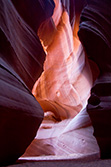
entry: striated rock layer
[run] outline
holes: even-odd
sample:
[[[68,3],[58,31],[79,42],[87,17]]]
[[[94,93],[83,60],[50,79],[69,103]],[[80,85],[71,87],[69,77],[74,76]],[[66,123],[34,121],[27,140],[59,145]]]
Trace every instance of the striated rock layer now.
[[[90,119],[91,118],[94,129],[94,134],[100,147],[101,153],[101,157],[111,157],[111,134],[109,130],[111,126],[110,120],[111,116],[111,58],[111,34],[110,30],[111,26],[111,11],[110,13],[111,2],[107,0],[100,1],[100,0],[72,0],[29,0],[0,0],[0,7],[0,87],[0,150],[3,150],[0,154],[0,165],[13,162],[25,152],[26,148],[30,145],[29,149],[29,155],[34,151],[35,155],[52,155],[50,154],[59,155],[80,154],[84,155],[93,154],[97,155],[99,153],[96,141],[92,135],[93,131]],[[94,61],[99,68],[100,73],[92,88],[93,81],[94,67],[92,64],[92,72],[89,65],[89,59]],[[85,5],[81,15],[80,29],[79,26],[79,17],[81,10]],[[45,112],[45,117],[43,123],[43,109]],[[80,41],[79,40],[77,34],[78,28]],[[39,132],[35,135],[39,127]],[[36,137],[33,143],[32,141],[36,135]],[[90,88],[91,90],[91,97],[90,94]],[[86,110],[86,104],[87,106],[87,113]],[[33,93],[32,96],[31,89]]]
[[[79,24],[78,23],[80,11],[79,5],[75,3],[78,1],[72,0],[69,1],[65,0],[54,0],[55,4],[55,8],[52,17],[45,21],[41,24],[38,30],[38,35],[43,47],[46,54],[46,58],[44,63],[43,70],[44,70],[39,78],[35,84],[32,91],[34,95],[41,105],[45,113],[45,117],[39,129],[38,133],[36,137],[32,143],[28,148],[23,156],[51,155],[62,156],[78,156],[82,155],[95,154],[97,159],[99,154],[98,147],[95,139],[93,135],[92,136],[93,130],[90,120],[85,108],[90,95],[90,91],[93,82],[91,68],[90,70],[89,64],[82,46],[78,39],[77,34]],[[80,6],[84,6],[84,3],[80,5]],[[78,2],[84,2],[83,0]],[[74,6],[71,6],[73,2]],[[75,12],[79,11],[78,13]],[[39,145],[36,144],[39,143]]]
[[[40,103],[45,112],[49,110],[53,112],[57,118],[57,119],[61,120],[69,118],[72,118],[80,112],[82,108],[86,106],[87,100],[90,94],[90,90],[92,85],[92,74],[87,60],[84,53],[83,48],[77,38],[73,33],[75,26],[71,26],[71,22],[75,22],[75,19],[70,20],[70,16],[71,16],[69,7],[73,1],[66,3],[66,1],[61,2],[60,0],[55,0],[55,7],[54,12],[51,18],[42,23],[38,31],[38,35],[40,39],[46,53],[46,57],[43,68],[43,72],[38,80],[34,86],[32,91],[34,95]],[[73,16],[74,19],[75,14],[75,6],[73,6]]]
[[[36,135],[38,129],[42,121],[43,117],[43,111],[41,107],[34,97],[31,92],[33,85],[40,75],[43,70],[43,63],[45,59],[45,54],[42,47],[38,37],[36,34],[37,29],[42,21],[51,16],[54,8],[54,3],[51,4],[49,1],[37,1],[35,7],[33,2],[28,0],[22,1],[13,1],[14,5],[11,0],[1,0],[0,3],[0,151],[0,165],[8,164],[17,160],[25,151],[28,146],[32,141]],[[40,19],[36,20],[36,24],[33,22],[37,16],[38,13]],[[46,7],[48,12],[45,12],[44,7]],[[17,9],[15,9],[14,4]]]
[[[101,157],[104,158],[111,158],[111,130],[110,132],[111,126],[111,1],[107,0],[99,1],[101,0],[88,0],[88,4],[83,10],[81,15],[81,19],[79,32],[79,36],[80,40],[82,43],[86,52],[87,56],[94,61],[98,65],[100,72],[100,73],[91,90],[91,96],[88,101],[87,110],[88,113],[92,121],[92,124],[94,128],[94,135],[96,138],[100,147],[101,153]]]

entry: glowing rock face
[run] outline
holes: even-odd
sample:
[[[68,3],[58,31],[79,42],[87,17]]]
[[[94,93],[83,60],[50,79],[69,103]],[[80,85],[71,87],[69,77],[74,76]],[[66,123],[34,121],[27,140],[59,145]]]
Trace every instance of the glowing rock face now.
[[[66,156],[75,155],[79,157],[80,155],[93,154],[97,154],[96,156],[97,158],[99,154],[99,150],[95,139],[93,136],[93,130],[91,126],[91,122],[85,108],[87,100],[90,95],[90,90],[92,86],[92,74],[86,57],[82,46],[74,32],[77,27],[76,23],[76,28],[74,23],[72,27],[70,21],[68,10],[62,9],[61,1],[55,1],[55,5],[56,4],[53,15],[51,18],[42,23],[38,31],[38,34],[46,54],[46,59],[44,63],[44,70],[40,77],[35,84],[33,88],[32,92],[41,105],[45,113],[45,117],[40,127],[37,135],[34,141],[28,148],[24,155],[24,156],[43,155],[56,155],[60,156],[62,155]],[[68,2],[70,5],[69,1],[64,1],[64,4]],[[32,148],[36,148],[33,151]]]
[[[44,70],[40,77],[37,81],[32,91],[34,95],[40,103],[44,110],[46,111],[52,109],[47,108],[47,105],[45,108],[45,103],[47,100],[47,103],[53,102],[54,108],[56,105],[56,107],[58,111],[56,111],[56,116],[61,117],[61,119],[63,119],[69,117],[73,117],[86,105],[88,97],[89,97],[90,93],[90,89],[92,85],[92,76],[88,62],[85,58],[85,54],[82,47],[80,43],[73,35],[73,30],[70,23],[69,18],[67,11],[62,9],[62,6],[60,1],[56,1],[56,6],[52,18],[51,18],[47,21],[43,23],[42,24],[39,29],[38,34],[42,42],[42,44],[46,53],[46,59],[44,63]],[[58,105],[62,107],[62,110],[58,109]],[[75,45],[77,46],[75,50]]]
[[[0,84],[0,94],[2,98],[0,104],[2,107],[0,118],[0,134],[2,134],[1,138],[0,147],[2,151],[0,155],[0,163],[11,162],[15,161],[18,157],[22,155],[30,143],[32,143],[25,153],[25,155],[66,155],[75,154],[79,156],[80,154],[85,155],[94,153],[98,154],[99,150],[95,139],[93,135],[93,130],[91,124],[91,120],[94,127],[94,135],[95,135],[101,150],[101,155],[104,157],[105,152],[110,157],[111,148],[110,141],[111,136],[109,132],[111,113],[110,100],[111,91],[110,87],[111,79],[111,58],[110,53],[111,49],[110,45],[111,41],[110,27],[111,15],[110,9],[111,3],[107,0],[107,4],[98,0],[94,0],[88,1],[88,6],[85,7],[81,16],[80,30],[78,26],[79,22],[80,6],[77,6],[78,2],[84,6],[84,1],[69,0],[50,0],[46,1],[42,0],[32,2],[29,0],[24,1],[22,0],[11,1],[15,4],[15,8],[10,0],[6,1],[2,0],[0,2],[0,28],[0,32],[2,44],[0,50],[0,57],[1,68],[0,75],[1,79]],[[100,70],[100,74],[93,87],[92,72],[90,69],[87,56],[90,56],[97,64]],[[43,123],[43,110],[46,111]],[[79,40],[77,34],[78,28],[80,41]],[[103,124],[104,131],[100,130]],[[39,127],[39,130],[36,137],[35,136]],[[30,93],[31,89],[34,96]],[[23,7],[23,11],[21,11],[21,6]],[[78,7],[79,14],[77,12],[77,7]],[[91,96],[89,99],[90,93],[91,88]],[[86,104],[89,97],[88,105]],[[19,112],[19,116],[15,114]],[[84,48],[85,50],[87,55],[85,55]],[[41,127],[39,126],[42,121]],[[87,109],[83,109],[87,106]],[[89,119],[88,112],[90,116]],[[36,139],[32,142],[34,138]]]

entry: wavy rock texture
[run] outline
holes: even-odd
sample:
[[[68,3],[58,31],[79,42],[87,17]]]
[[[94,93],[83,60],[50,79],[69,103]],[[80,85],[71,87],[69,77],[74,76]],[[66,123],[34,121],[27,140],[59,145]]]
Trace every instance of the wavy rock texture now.
[[[101,153],[101,157],[104,158],[111,158],[111,135],[110,131],[111,127],[111,78],[111,30],[110,32],[111,26],[111,1],[107,0],[106,1],[94,0],[89,0],[87,5],[82,12],[81,16],[81,20],[79,34],[80,39],[82,43],[89,58],[96,62],[99,68],[100,72],[100,73],[92,88],[91,92],[91,96],[88,101],[87,111],[90,116],[92,123],[94,127],[94,134],[97,140],[100,147]]]
[[[64,1],[56,0],[54,12],[51,18],[42,23],[38,31],[38,35],[46,54],[46,59],[44,63],[43,72],[40,77],[35,84],[32,91],[34,95],[41,105],[45,113],[45,118],[40,127],[37,135],[35,139],[32,143],[28,148],[23,156],[49,155],[66,156],[72,155],[74,157],[82,155],[97,154],[96,159],[99,155],[99,150],[95,139],[93,136],[93,129],[91,126],[91,122],[85,108],[88,99],[90,95],[90,91],[93,82],[92,75],[88,62],[82,47],[75,32],[76,28],[78,29],[78,21],[74,19],[76,18],[76,13],[75,6],[69,5],[76,2],[74,1]],[[71,13],[70,7],[73,8],[73,13],[69,14]]]
[[[23,82],[15,72],[0,58],[0,110],[0,149],[2,150],[0,154],[0,166],[6,164],[12,163],[16,161],[25,151],[26,149],[30,144],[36,135],[38,129],[42,121],[43,117],[43,113],[42,109],[39,104],[36,100],[32,95]]]
[[[51,5],[48,6],[49,2],[45,3],[46,4],[42,3],[42,1],[38,2],[33,11],[33,20],[35,20],[37,16],[38,15],[34,13],[37,9],[40,14],[39,18],[40,19],[36,20],[36,30],[33,28],[33,25],[31,16],[29,17],[28,17],[32,11],[34,5],[31,1],[27,0],[23,1],[18,1],[14,2],[15,6],[17,7],[17,11],[11,2],[12,1],[1,1],[0,12],[0,16],[1,24],[0,22],[1,28],[1,39],[3,46],[1,46],[2,52],[4,52],[2,58],[3,59],[7,62],[22,79],[30,90],[32,89],[33,85],[40,75],[43,70],[43,63],[45,59],[45,54],[39,40],[38,36],[34,32],[33,30],[38,31],[37,30],[37,27],[39,27],[41,22],[50,16],[52,13],[54,6],[51,7]],[[45,13],[43,7],[45,5],[51,10],[48,14]],[[31,9],[30,7],[29,9],[30,4],[31,3],[33,4]],[[21,9],[26,12],[24,12],[20,13]],[[7,52],[5,49],[5,44],[7,47]],[[21,15],[21,18],[18,13],[18,11]],[[39,11],[41,8],[41,14]],[[26,22],[28,18],[29,22]],[[31,27],[30,29],[31,26],[33,29],[32,31]],[[9,56],[10,53],[10,58]]]
[[[0,3],[0,151],[1,149],[0,158],[0,165],[8,164],[16,161],[18,157],[20,157],[25,151],[28,146],[33,140],[42,121],[43,117],[43,111],[41,107],[34,97],[31,93],[31,88],[32,90],[33,85],[40,75],[43,70],[43,63],[45,58],[45,54],[42,47],[38,37],[34,31],[33,23],[32,22],[32,17],[28,18],[29,22],[28,23],[26,18],[31,14],[28,8],[28,5],[33,2],[27,0],[25,1],[15,1],[15,7],[17,4],[18,10],[23,8],[23,12],[20,16],[10,0],[1,0]],[[53,11],[54,6],[47,1],[45,4],[49,8],[48,11],[50,13],[44,13],[44,1],[39,1],[37,6],[34,7],[36,11],[40,6],[41,12],[41,18],[39,18],[39,22],[36,21],[36,29],[40,24],[40,23],[51,15]],[[33,18],[36,17],[33,12]],[[23,16],[24,20],[21,18]]]
[[[90,89],[92,85],[92,78],[90,68],[89,68],[87,60],[85,58],[85,54],[81,45],[78,40],[74,41],[73,30],[70,23],[69,18],[69,16],[67,12],[62,6],[61,1],[56,1],[56,6],[53,16],[49,20],[45,22],[40,26],[38,34],[46,53],[46,59],[44,63],[44,70],[40,77],[37,81],[32,91],[35,97],[39,100],[40,104],[43,106],[44,110],[49,110],[49,108],[45,107],[45,102],[49,100],[49,104],[55,103],[54,107],[58,106],[56,110],[56,116],[61,117],[58,119],[70,118],[68,117],[73,117],[85,106],[87,102],[86,102],[90,94]],[[75,48],[74,44],[79,46],[78,47],[75,52]],[[43,105],[42,105],[43,101],[44,100],[45,100]],[[60,110],[59,107],[63,107]],[[48,41],[49,37],[50,35],[50,41],[49,39]],[[57,22],[58,19],[58,24]],[[50,32],[49,30],[50,27]],[[41,98],[41,103],[40,101]]]
[[[4,150],[0,156],[0,165],[14,161],[25,152],[24,156],[31,156],[50,155],[65,156],[72,155],[76,157],[83,155],[95,154],[97,159],[99,156],[99,149],[96,140],[97,140],[101,150],[101,157],[111,157],[111,136],[108,129],[111,127],[110,120],[111,116],[110,112],[111,108],[110,104],[111,98],[110,79],[111,81],[111,67],[110,46],[111,40],[110,23],[111,14],[110,10],[111,2],[109,1],[92,0],[87,2],[84,0],[46,0],[48,1],[40,0],[15,0],[0,0],[0,41],[1,39],[0,54],[1,72],[0,79],[0,94],[1,98],[0,105],[0,141],[0,150]],[[98,79],[96,74],[95,64],[91,64],[91,69],[89,65],[89,59],[92,59],[96,63],[99,68],[100,73]],[[91,125],[91,120],[94,127],[94,132],[95,138],[93,135],[93,129]],[[41,123],[43,116],[43,109],[45,117],[41,125]],[[80,12],[81,14],[80,28],[79,23]],[[97,77],[97,79],[93,86],[93,82]],[[79,39],[77,34],[79,28]],[[82,12],[81,11],[83,7],[85,7]],[[37,134],[36,133],[39,127],[39,130]],[[35,100],[34,96],[36,97],[37,101]],[[32,89],[33,96],[31,93]]]

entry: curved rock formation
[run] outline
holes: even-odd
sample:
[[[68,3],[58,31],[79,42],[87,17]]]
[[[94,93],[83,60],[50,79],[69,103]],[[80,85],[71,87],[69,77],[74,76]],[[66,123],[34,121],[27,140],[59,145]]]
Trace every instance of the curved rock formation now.
[[[8,164],[15,161],[23,154],[34,138],[39,127],[43,119],[43,110],[47,111],[45,119],[51,118],[51,121],[55,121],[52,126],[45,126],[44,121],[39,132],[40,142],[42,144],[38,146],[42,156],[43,151],[49,155],[50,151],[55,155],[67,155],[79,152],[83,154],[92,153],[98,153],[98,149],[96,143],[95,138],[91,136],[92,132],[91,121],[94,128],[94,135],[96,138],[100,147],[102,158],[111,158],[111,135],[110,131],[111,125],[110,119],[111,115],[111,34],[110,30],[111,26],[111,11],[110,13],[111,4],[110,0],[86,0],[60,0],[1,0],[0,3],[0,97],[0,150],[3,150],[0,154],[0,165]],[[93,79],[92,75],[86,55],[98,65],[100,73],[92,88]],[[81,14],[80,28],[79,26],[79,17],[81,10],[85,6]],[[79,130],[75,138],[74,129]],[[79,29],[79,40],[77,35],[78,27]],[[47,149],[50,144],[54,145],[48,149]],[[44,142],[40,139],[44,136]],[[83,131],[82,138],[79,136]],[[31,94],[32,88],[34,96]],[[45,142],[47,147],[43,147]],[[85,108],[87,104],[87,113]],[[86,103],[89,97],[88,104]],[[35,97],[37,98],[38,102],[36,101]],[[90,88],[91,90],[91,97],[90,94]]]
[[[24,153],[29,144],[31,143],[35,136],[41,122],[43,118],[43,111],[41,107],[34,97],[31,92],[33,85],[40,75],[43,69],[43,63],[45,59],[45,54],[42,47],[38,37],[34,31],[36,31],[42,21],[51,16],[54,7],[54,3],[50,1],[36,1],[38,5],[34,6],[34,2],[28,0],[22,1],[1,0],[0,3],[0,151],[0,165],[8,164],[13,162]],[[41,17],[37,20],[35,25],[35,20],[38,15],[40,16],[41,11]],[[15,2],[16,10],[12,2]],[[43,8],[46,7],[48,12]]]
[[[91,96],[88,101],[87,111],[90,116],[94,129],[94,134],[97,140],[100,147],[101,155],[102,158],[111,158],[111,131],[110,133],[111,125],[111,30],[111,1],[107,0],[99,1],[101,0],[88,0],[88,4],[83,10],[81,15],[81,19],[79,32],[79,36],[80,40],[82,43],[86,52],[87,56],[94,61],[98,65],[100,72],[100,73],[91,90]]]
[[[51,18],[42,23],[38,31],[38,34],[42,44],[46,53],[46,59],[43,68],[44,70],[40,77],[35,84],[33,89],[33,93],[45,111],[53,111],[57,119],[61,120],[74,117],[86,105],[88,97],[89,97],[92,84],[92,76],[91,71],[84,53],[83,48],[77,38],[77,43],[74,38],[76,38],[73,33],[74,28],[71,24],[70,19],[70,10],[68,10],[71,4],[70,3],[75,1],[68,2],[66,1],[61,2],[60,0],[55,0],[55,7],[54,12]],[[78,46],[76,50],[75,49],[76,42]],[[73,13],[73,17],[76,15]],[[75,11],[73,6],[74,13]]]

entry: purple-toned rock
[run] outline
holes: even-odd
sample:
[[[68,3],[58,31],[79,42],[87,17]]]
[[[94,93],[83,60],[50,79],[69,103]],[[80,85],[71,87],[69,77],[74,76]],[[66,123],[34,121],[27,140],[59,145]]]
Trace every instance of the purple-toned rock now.
[[[92,121],[92,124],[94,128],[94,135],[96,138],[100,147],[101,155],[102,158],[111,158],[111,130],[110,132],[111,126],[111,30],[111,1],[107,0],[99,1],[101,0],[88,0],[88,4],[83,10],[81,14],[80,27],[79,32],[79,36],[80,40],[82,43],[86,52],[87,56],[91,59],[98,65],[100,72],[100,73],[91,90],[91,96],[89,99],[87,107],[87,111],[89,114]]]

